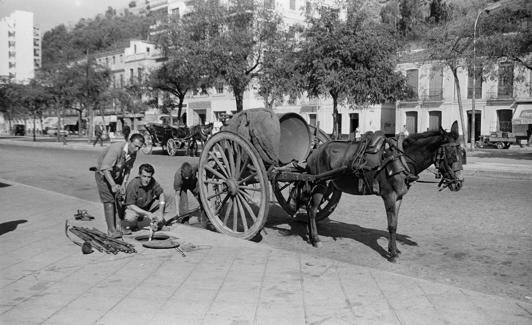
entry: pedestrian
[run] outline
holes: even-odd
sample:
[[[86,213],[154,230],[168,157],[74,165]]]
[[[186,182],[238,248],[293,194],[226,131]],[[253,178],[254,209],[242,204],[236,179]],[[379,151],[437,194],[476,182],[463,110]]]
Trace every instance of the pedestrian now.
[[[121,230],[123,234],[130,234],[132,230],[136,230],[141,229],[154,223],[160,226],[164,223],[164,219],[166,204],[165,194],[161,186],[153,177],[155,171],[153,166],[145,163],[139,166],[139,175],[131,180],[127,185],[125,193],[125,204],[126,206],[124,219],[121,225]]]
[[[198,164],[194,163],[184,162],[174,175],[174,182],[173,186],[175,191],[175,197],[176,213],[177,221],[179,216],[189,212],[188,192],[191,192],[197,200],[200,206],[200,224],[205,228],[212,228],[212,225],[208,221],[204,215],[201,201],[199,197],[198,181],[197,177],[198,171]],[[187,222],[190,218],[189,215],[179,221],[183,223]]]
[[[401,133],[404,137],[405,138],[409,136],[409,132],[406,126],[407,125],[403,125],[401,131]]]
[[[119,142],[113,143],[102,152],[97,161],[97,166],[95,169],[95,179],[100,198],[103,204],[108,234],[115,238],[121,237],[122,233],[116,229],[116,197],[125,192],[125,185],[136,158],[138,150],[143,146],[145,140],[141,134],[133,134],[128,142]]]
[[[125,140],[127,141],[129,140],[130,132],[131,134],[131,129],[128,125],[124,125],[126,126],[123,126],[122,130],[122,134],[123,134]]]
[[[59,140],[63,142],[63,145],[66,145],[67,143],[67,138],[66,140],[67,135],[67,131],[65,130],[64,125],[61,125],[60,129],[58,131],[59,136]]]
[[[103,125],[100,123],[95,126],[95,139],[93,143],[93,147],[95,146],[98,141],[100,141],[100,146],[103,146],[103,130],[104,132]]]

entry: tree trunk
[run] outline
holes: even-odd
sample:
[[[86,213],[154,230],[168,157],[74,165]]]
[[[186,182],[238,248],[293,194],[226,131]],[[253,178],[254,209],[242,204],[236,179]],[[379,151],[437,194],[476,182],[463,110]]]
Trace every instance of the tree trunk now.
[[[57,105],[56,108],[56,113],[58,121],[57,122],[57,142],[61,141],[60,140],[60,135],[59,133],[60,129],[60,125],[61,117],[59,105]]]
[[[186,124],[186,121],[182,121],[181,118],[183,105],[186,93],[181,94],[183,95],[178,96],[179,101],[178,104],[178,117],[177,115],[178,121],[179,121],[185,124]]]
[[[32,115],[33,119],[33,141],[36,142],[36,129],[35,131],[36,123],[36,115],[34,111]]]
[[[338,118],[338,111],[337,104],[338,96],[335,94],[331,94],[333,101],[333,138],[336,140],[340,139],[339,138]]]
[[[460,119],[462,129],[462,133],[464,140],[464,147],[467,143],[468,137],[468,135],[464,122],[464,118],[462,101],[461,96],[461,90],[459,81],[457,73],[457,67],[454,66],[450,64],[449,65],[454,77],[455,86],[457,94],[458,103]]]
[[[243,95],[244,91],[235,89],[234,92],[234,94],[236,102],[236,108],[237,112],[241,112],[243,109]]]

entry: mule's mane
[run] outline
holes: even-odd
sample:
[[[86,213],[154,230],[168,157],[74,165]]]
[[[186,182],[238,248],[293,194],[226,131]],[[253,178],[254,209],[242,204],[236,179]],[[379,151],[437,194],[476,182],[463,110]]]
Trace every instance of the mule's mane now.
[[[428,131],[421,133],[417,133],[409,136],[405,139],[403,144],[406,148],[414,144],[420,144],[425,145],[429,142],[436,142],[435,139],[436,137],[439,141],[441,139],[442,135],[440,131]]]

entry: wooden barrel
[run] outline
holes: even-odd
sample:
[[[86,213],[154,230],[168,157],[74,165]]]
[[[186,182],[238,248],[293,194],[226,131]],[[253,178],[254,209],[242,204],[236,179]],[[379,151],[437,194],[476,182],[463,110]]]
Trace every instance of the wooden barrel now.
[[[284,114],[278,114],[280,125],[281,137],[280,135],[279,158],[281,164],[287,164],[293,160],[304,161],[307,157],[311,149],[312,134],[306,121],[298,113],[286,113]]]

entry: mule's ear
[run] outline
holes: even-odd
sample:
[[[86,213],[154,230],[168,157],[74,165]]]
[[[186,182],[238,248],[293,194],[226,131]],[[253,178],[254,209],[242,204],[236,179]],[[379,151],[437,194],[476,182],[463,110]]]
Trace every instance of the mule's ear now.
[[[439,130],[442,135],[446,135],[447,133],[445,130],[445,128],[444,130],[440,124]]]
[[[451,128],[451,135],[455,140],[459,138],[458,123],[457,121],[454,121]]]

